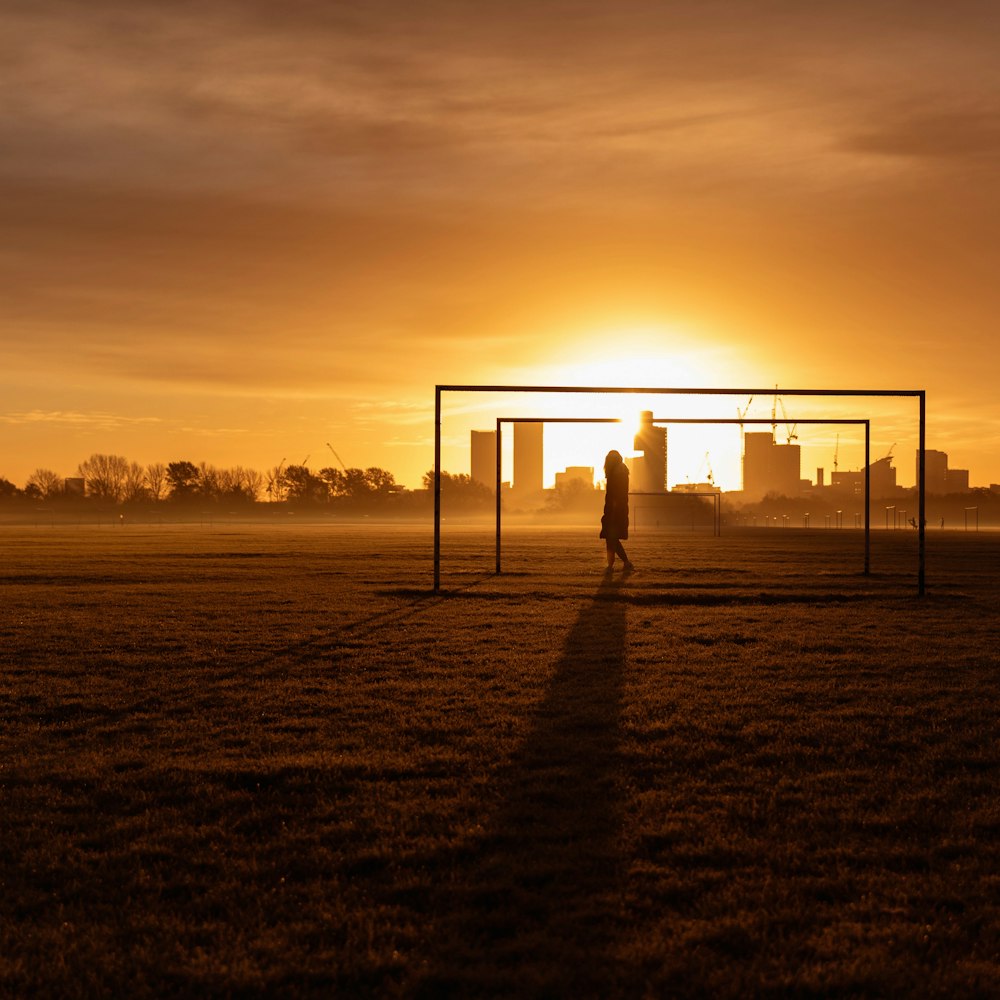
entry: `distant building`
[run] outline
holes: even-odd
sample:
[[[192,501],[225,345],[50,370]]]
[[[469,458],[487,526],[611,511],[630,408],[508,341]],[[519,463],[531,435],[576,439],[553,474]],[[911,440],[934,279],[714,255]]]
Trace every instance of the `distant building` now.
[[[950,469],[948,465],[948,454],[942,451],[931,449],[925,449],[925,489],[928,494],[944,494],[969,492],[969,470],[963,469]],[[916,453],[916,481],[919,481],[919,449]]]
[[[801,449],[799,445],[788,444],[782,445],[775,442],[772,434],[767,432],[749,432],[744,435],[743,473],[743,492],[748,499],[759,499],[770,493],[791,497],[798,496],[801,491]]]
[[[533,423],[514,423],[513,428],[513,488],[517,495],[523,497],[538,493],[543,489],[543,434],[544,424]]]
[[[947,489],[949,493],[958,493],[969,492],[969,470],[965,469],[953,469],[949,468],[947,472]]]
[[[722,494],[721,488],[712,483],[703,482],[701,483],[690,483],[676,484],[673,488],[671,492],[681,494],[702,494],[706,493],[717,494]]]
[[[572,482],[582,482],[589,488],[594,488],[594,467],[571,466],[566,468],[565,472],[557,472],[555,475],[555,484],[556,488],[568,485]]]
[[[497,464],[497,436],[495,431],[472,431],[471,432],[471,478],[495,491]]]
[[[870,464],[869,493],[874,498],[891,497],[897,491],[896,470],[892,465],[892,456],[886,456]],[[859,471],[836,471],[832,473],[830,488],[863,497],[865,485],[865,474],[863,469]]]
[[[640,428],[634,439],[634,449],[643,453],[640,457],[634,458],[630,464],[633,477],[630,487],[633,492],[667,492],[667,429],[653,424],[653,411],[642,411],[640,415]]]
[[[942,451],[931,449],[925,449],[925,489],[928,494],[946,494],[948,490],[947,480],[948,468],[948,455]],[[915,482],[919,483],[919,449],[916,453],[916,469]]]

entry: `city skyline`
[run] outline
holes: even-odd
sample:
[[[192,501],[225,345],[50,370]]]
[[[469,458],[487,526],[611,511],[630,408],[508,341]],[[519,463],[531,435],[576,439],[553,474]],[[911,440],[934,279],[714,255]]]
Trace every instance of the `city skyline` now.
[[[223,4],[204,10],[105,0],[81,8],[65,0],[9,4],[2,15],[5,157],[0,172],[5,253],[0,285],[5,304],[0,351],[0,475],[21,484],[39,465],[69,476],[94,451],[144,462],[180,460],[262,468],[307,457],[315,467],[329,440],[349,465],[380,465],[414,488],[431,464],[435,383],[849,386],[927,390],[928,439],[979,485],[1000,481],[1000,408],[994,384],[1000,180],[995,47],[1000,11],[982,3],[797,5],[679,4],[474,5],[376,3],[357,8]],[[454,412],[445,432],[445,466],[457,470],[474,413]],[[890,421],[876,447],[912,452],[912,438]],[[833,439],[803,446],[803,465],[828,465]],[[600,465],[567,442],[558,458],[562,465]],[[722,442],[700,450],[720,469],[734,467]]]

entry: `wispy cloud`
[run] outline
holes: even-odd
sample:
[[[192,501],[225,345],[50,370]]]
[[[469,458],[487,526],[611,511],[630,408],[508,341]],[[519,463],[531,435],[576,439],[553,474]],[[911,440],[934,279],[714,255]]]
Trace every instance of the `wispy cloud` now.
[[[104,412],[84,412],[36,409],[28,411],[11,412],[0,414],[0,421],[10,425],[28,425],[51,424],[90,430],[118,430],[129,426],[156,425],[164,422],[159,417],[133,417]]]

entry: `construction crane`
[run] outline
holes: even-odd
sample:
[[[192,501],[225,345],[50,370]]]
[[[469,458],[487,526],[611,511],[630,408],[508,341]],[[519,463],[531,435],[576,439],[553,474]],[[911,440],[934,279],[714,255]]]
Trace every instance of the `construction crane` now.
[[[772,443],[776,443],[776,431],[777,421],[776,417],[778,402],[778,387],[776,383],[775,387],[775,391],[772,404],[771,415],[772,439]]]
[[[790,424],[788,420],[783,401],[778,396],[778,402],[786,428],[787,442],[789,445],[793,440],[797,440],[798,436],[796,432],[797,424]]]
[[[278,494],[277,499],[280,500],[280,484],[282,479],[283,469],[286,459],[284,456],[278,465],[269,476],[266,491],[270,500],[275,499],[275,494]]]
[[[710,453],[706,450],[705,457],[705,464],[707,468],[707,479],[708,483],[714,486],[714,476],[710,459]]]
[[[328,441],[326,445],[341,466],[345,473],[347,472],[347,468],[345,464],[339,455]]]
[[[839,433],[836,435],[835,450],[833,461],[833,469],[835,473],[838,469],[839,445]]]
[[[894,448],[896,443],[894,442],[889,448],[883,459],[887,459],[891,458],[892,454]]]
[[[748,400],[746,406],[741,409],[737,406],[737,416],[741,432],[743,429],[743,420],[748,412],[753,401],[754,397],[751,395]]]
[[[303,460],[301,464],[302,467],[305,468],[309,459],[311,456],[311,454],[308,454]]]

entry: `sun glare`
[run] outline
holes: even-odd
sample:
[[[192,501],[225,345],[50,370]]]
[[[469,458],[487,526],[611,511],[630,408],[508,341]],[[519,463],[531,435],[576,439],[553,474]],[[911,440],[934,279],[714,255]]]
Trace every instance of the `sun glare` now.
[[[537,384],[624,387],[707,388],[734,384],[732,359],[727,349],[706,342],[704,338],[660,327],[610,327],[602,332],[563,341],[572,345],[573,359],[561,355],[535,367],[532,379]],[[613,447],[626,456],[637,454],[633,446],[641,411],[650,409],[656,418],[711,416],[730,416],[729,400],[704,396],[630,395],[552,395],[536,400],[537,410],[559,417],[615,417],[622,422],[614,425],[549,424],[545,432],[545,473],[547,485],[552,483],[556,473],[571,466],[594,467],[595,479],[600,483],[604,454]],[[740,451],[738,428],[674,425],[668,429],[668,484],[705,481],[715,477],[726,489],[738,488]]]

